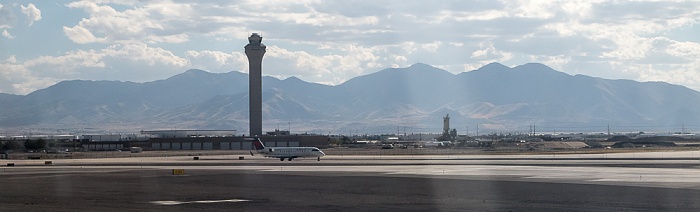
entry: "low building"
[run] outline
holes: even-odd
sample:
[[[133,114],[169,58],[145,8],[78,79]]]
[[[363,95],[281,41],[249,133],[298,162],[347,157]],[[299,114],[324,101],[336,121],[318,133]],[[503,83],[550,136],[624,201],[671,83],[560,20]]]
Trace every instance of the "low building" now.
[[[237,131],[235,130],[153,130],[151,131],[141,131],[141,134],[148,135],[152,138],[178,138],[199,137],[232,137],[236,135]]]
[[[101,141],[99,142],[81,142],[81,145],[84,150],[91,151],[111,151],[120,150],[128,147],[127,142],[119,141]]]
[[[150,141],[151,145],[149,149],[154,150],[249,150],[253,149],[252,138],[250,137],[181,137],[177,138],[152,138]],[[261,141],[267,146],[274,147],[289,147],[312,146],[322,148],[327,148],[329,145],[329,140],[327,136],[317,135],[294,135],[290,136],[268,136],[260,137]]]
[[[83,140],[83,141],[94,142],[109,142],[120,141],[121,139],[121,135],[119,134],[92,134],[90,135],[83,135],[81,136]]]

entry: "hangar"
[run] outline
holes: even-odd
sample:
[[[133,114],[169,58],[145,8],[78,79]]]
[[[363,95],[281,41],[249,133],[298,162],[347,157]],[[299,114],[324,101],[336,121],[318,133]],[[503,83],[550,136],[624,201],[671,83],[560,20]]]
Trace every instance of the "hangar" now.
[[[174,138],[150,138],[150,150],[251,150],[253,146],[251,137],[178,137]],[[329,144],[328,136],[318,135],[290,135],[288,136],[263,136],[259,138],[264,142],[266,146],[275,147],[289,147],[312,146],[322,148],[327,148]]]
[[[141,134],[146,135],[152,138],[173,138],[196,137],[232,137],[236,135],[237,130],[154,130],[150,131],[141,131]]]

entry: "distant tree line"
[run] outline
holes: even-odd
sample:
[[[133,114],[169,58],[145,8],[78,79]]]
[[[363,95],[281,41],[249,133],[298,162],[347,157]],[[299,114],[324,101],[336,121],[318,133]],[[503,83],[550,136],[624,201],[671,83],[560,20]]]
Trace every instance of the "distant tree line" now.
[[[26,140],[24,143],[24,148],[28,150],[37,150],[46,148],[47,144],[46,140],[41,139],[37,139],[39,140]],[[18,142],[14,141],[7,141],[5,142],[0,142],[0,149],[3,150],[17,150],[22,148],[22,147]]]
[[[15,150],[20,149],[20,145],[15,141],[8,141],[3,144],[0,144],[2,150]]]
[[[45,148],[47,143],[44,139],[39,139],[35,140],[29,140],[25,141],[24,145],[25,149],[30,150],[36,150]]]

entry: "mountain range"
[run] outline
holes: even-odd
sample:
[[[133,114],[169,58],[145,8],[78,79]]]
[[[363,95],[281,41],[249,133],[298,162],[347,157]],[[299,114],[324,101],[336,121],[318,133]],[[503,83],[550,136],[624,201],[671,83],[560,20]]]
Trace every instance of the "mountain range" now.
[[[451,126],[462,134],[468,129],[472,135],[478,127],[482,132],[497,131],[526,131],[534,125],[541,131],[605,131],[608,126],[625,131],[680,130],[680,126],[697,126],[700,122],[700,92],[681,86],[660,82],[639,82],[628,80],[612,80],[580,75],[570,75],[550,68],[542,64],[530,63],[511,68],[497,63],[491,63],[476,70],[455,74],[424,64],[418,63],[406,68],[391,68],[351,79],[339,85],[333,86],[306,82],[295,77],[282,80],[271,77],[263,77],[263,130],[270,131],[275,129],[290,130],[294,133],[348,134],[353,133],[442,133],[442,118],[449,114]],[[130,82],[73,80],[60,82],[52,86],[24,95],[0,94],[0,127],[7,129],[37,129],[46,131],[133,132],[156,129],[234,129],[247,134],[248,126],[248,75],[240,72],[214,73],[193,69],[163,80],[141,83]]]

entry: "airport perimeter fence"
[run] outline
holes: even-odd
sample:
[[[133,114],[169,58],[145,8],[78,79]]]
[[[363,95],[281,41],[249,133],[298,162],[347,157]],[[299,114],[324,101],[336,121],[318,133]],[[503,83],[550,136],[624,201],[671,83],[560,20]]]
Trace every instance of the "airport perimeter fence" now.
[[[138,153],[132,153],[128,151],[99,151],[77,152],[62,153],[58,154],[54,153],[13,153],[7,154],[7,159],[15,160],[22,159],[73,159],[96,158],[114,158],[137,157],[164,157],[187,156],[225,155],[231,155],[250,156],[249,151],[239,150],[179,150],[175,151],[145,151]]]
[[[374,149],[352,148],[332,148],[322,150],[328,155],[368,155],[372,156],[391,155],[453,155],[468,154],[483,153],[485,149],[463,148],[447,148],[443,149],[437,148],[411,148],[403,149],[399,148],[391,149]]]
[[[58,154],[38,153],[16,153],[8,154],[8,159],[70,159],[93,158],[113,158],[136,157],[164,157],[187,156],[225,155],[242,156],[250,156],[250,150],[176,150],[174,151],[144,151],[140,153],[132,153],[128,151],[101,151],[79,152],[74,152]],[[488,150],[483,149],[465,148],[437,149],[439,148],[412,148],[402,149],[398,148],[394,149],[364,148],[330,148],[321,150],[327,155],[336,155],[340,156],[347,155],[362,155],[371,156],[394,155],[449,155],[472,154],[483,153]]]
[[[410,148],[403,149],[399,148],[391,149],[369,148],[333,148],[321,149],[325,154],[331,156],[357,155],[372,156],[409,155],[459,155],[482,154],[538,154],[579,154],[602,153],[618,153],[631,152],[654,151],[695,151],[700,150],[700,147],[695,147],[677,148],[647,148],[611,149],[591,148],[559,150],[534,150],[507,148]],[[15,160],[30,159],[70,159],[93,158],[113,158],[136,157],[166,157],[189,156],[226,155],[237,158],[250,156],[250,150],[163,150],[159,151],[144,151],[140,153],[132,153],[128,151],[102,151],[57,153],[11,153],[4,155],[3,159]]]

